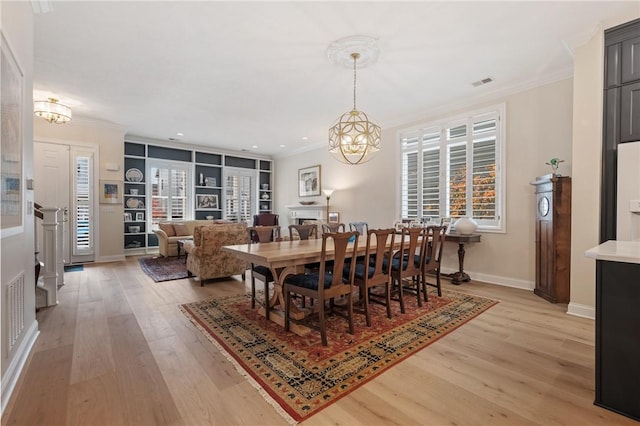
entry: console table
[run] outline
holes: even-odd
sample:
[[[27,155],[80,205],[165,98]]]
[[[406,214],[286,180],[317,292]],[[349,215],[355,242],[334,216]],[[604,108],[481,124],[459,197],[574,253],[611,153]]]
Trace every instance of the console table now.
[[[468,274],[464,272],[464,265],[465,249],[464,247],[466,243],[481,242],[481,234],[476,233],[468,235],[463,235],[452,232],[446,235],[446,241],[456,242],[459,245],[458,252],[459,270],[452,274],[442,274],[444,276],[452,279],[452,284],[458,285],[464,282],[469,282],[471,278]]]

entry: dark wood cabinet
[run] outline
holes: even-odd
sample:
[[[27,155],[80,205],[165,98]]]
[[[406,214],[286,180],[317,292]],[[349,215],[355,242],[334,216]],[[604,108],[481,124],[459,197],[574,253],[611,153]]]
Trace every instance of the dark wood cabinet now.
[[[604,112],[601,195],[600,210],[600,242],[616,239],[617,215],[617,144],[640,140],[640,71],[640,18],[605,31],[604,72]]]
[[[622,84],[640,80],[640,36],[638,36],[625,40],[621,43],[621,80]]]
[[[621,87],[620,96],[621,103],[620,110],[620,142],[630,142],[640,140],[640,82],[624,85]],[[638,53],[640,56],[640,51]]]
[[[598,260],[596,264],[596,337],[595,405],[606,408],[640,421],[640,342],[638,338],[640,331],[640,311],[638,307],[640,303],[640,264]]]
[[[568,303],[570,295],[571,227],[571,178],[552,175],[548,175],[537,178],[532,184],[535,188],[536,204],[535,202],[536,214],[535,237],[536,245],[536,279],[534,293],[553,303]]]

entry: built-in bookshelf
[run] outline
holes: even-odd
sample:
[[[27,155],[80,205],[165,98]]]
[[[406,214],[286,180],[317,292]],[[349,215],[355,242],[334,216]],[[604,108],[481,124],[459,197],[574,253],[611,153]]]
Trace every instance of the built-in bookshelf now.
[[[193,181],[191,218],[200,220],[233,219],[225,217],[226,190],[224,181],[226,168],[255,171],[255,184],[252,189],[257,203],[257,212],[273,212],[273,162],[267,159],[255,158],[203,149],[193,149],[163,146],[149,142],[141,142],[125,139],[124,148],[124,247],[126,254],[143,254],[156,249],[158,241],[151,228],[150,207],[151,198],[149,180],[146,175],[150,166],[150,160],[157,159],[186,163],[192,172]]]

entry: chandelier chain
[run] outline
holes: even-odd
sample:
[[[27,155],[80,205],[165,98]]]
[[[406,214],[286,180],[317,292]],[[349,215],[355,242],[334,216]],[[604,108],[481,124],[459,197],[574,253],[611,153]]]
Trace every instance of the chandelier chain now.
[[[354,111],[357,110],[356,105],[356,62],[360,55],[359,53],[352,53],[351,55],[353,59],[353,66],[354,74],[353,81],[354,79],[353,86],[354,86],[353,101],[354,104],[353,109]]]

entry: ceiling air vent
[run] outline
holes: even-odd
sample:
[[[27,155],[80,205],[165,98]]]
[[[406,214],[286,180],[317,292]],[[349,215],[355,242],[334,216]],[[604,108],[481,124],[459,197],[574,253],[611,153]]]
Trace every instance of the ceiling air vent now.
[[[487,84],[493,82],[493,79],[489,77],[488,77],[472,83],[473,86],[476,87]]]

